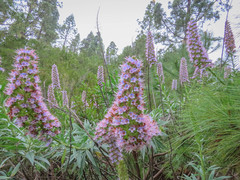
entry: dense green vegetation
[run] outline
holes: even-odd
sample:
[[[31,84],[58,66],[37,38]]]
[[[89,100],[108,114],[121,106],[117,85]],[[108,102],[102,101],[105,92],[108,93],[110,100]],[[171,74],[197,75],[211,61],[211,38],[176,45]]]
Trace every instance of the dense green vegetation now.
[[[229,2],[206,0],[197,1],[185,0],[174,0],[170,2],[169,7],[171,12],[169,17],[160,3],[152,1],[147,5],[143,20],[138,20],[141,30],[132,45],[126,46],[120,55],[114,41],[105,47],[102,41],[100,32],[94,33],[90,32],[86,38],[81,40],[75,24],[74,16],[70,14],[62,24],[58,24],[59,15],[58,10],[62,5],[56,0],[35,0],[23,1],[7,0],[0,2],[0,24],[0,54],[5,72],[0,72],[0,179],[89,179],[93,180],[102,179],[127,179],[126,170],[130,179],[161,179],[172,180],[183,179],[192,180],[199,179],[206,180],[239,179],[240,168],[240,130],[240,87],[240,75],[238,70],[234,69],[226,79],[224,75],[224,67],[229,66],[234,67],[234,54],[219,56],[219,60],[215,64],[213,68],[207,70],[208,76],[201,79],[191,79],[182,86],[179,82],[180,59],[184,56],[187,60],[189,77],[193,75],[195,67],[190,62],[186,44],[187,32],[187,25],[191,18],[202,23],[208,20],[218,20],[220,11],[230,11]],[[100,145],[93,139],[96,125],[104,116],[113,102],[118,88],[120,70],[119,67],[128,56],[135,56],[143,62],[144,84],[145,82],[144,98],[146,105],[145,113],[150,115],[158,124],[161,135],[153,138],[149,145],[143,147],[140,151],[124,152],[124,161],[118,166],[110,162],[107,143]],[[45,142],[26,135],[26,130],[16,125],[8,116],[8,109],[3,105],[8,97],[4,93],[17,49],[26,47],[35,49],[39,59],[40,83],[44,98],[47,99],[48,86],[52,83],[51,75],[52,65],[57,64],[61,88],[54,92],[59,107],[50,108],[48,101],[46,102],[51,111],[61,122],[61,133],[54,137],[49,145]],[[157,62],[162,62],[165,79],[164,83],[160,83],[157,71],[157,66],[153,65],[148,73],[148,64],[145,53],[146,36],[148,28],[154,32],[154,39],[156,44],[164,44],[164,48],[156,52]],[[208,53],[217,50],[223,38],[214,37],[212,33],[200,31],[201,39]],[[97,73],[99,65],[104,67],[104,81],[102,89],[98,84]],[[64,106],[62,94],[63,90],[67,91],[69,103],[68,107]],[[178,79],[177,90],[172,90],[172,79]],[[86,94],[86,100],[88,105],[82,100],[84,90]]]

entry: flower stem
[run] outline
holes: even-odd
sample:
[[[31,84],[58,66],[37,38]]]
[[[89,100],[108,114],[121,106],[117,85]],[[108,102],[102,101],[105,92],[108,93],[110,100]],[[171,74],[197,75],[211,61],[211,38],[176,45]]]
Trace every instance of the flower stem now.
[[[125,160],[121,160],[117,166],[117,168],[119,180],[129,180],[127,169],[126,165],[124,161]]]

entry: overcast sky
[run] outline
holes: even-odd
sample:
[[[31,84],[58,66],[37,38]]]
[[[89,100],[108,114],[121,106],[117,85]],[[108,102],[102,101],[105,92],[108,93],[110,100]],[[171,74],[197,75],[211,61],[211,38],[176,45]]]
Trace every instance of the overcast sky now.
[[[150,0],[62,0],[63,4],[63,8],[59,9],[60,15],[60,24],[71,14],[73,14],[75,18],[76,25],[80,34],[81,40],[87,37],[90,31],[96,32],[96,17],[99,6],[100,8],[99,21],[100,29],[105,46],[106,47],[110,44],[111,40],[115,42],[118,48],[120,53],[125,46],[130,45],[134,40],[137,34],[137,30],[139,30],[137,19],[142,20],[147,6],[150,2]],[[213,31],[216,36],[223,36],[224,30],[224,23],[226,15],[224,12],[220,21],[215,24],[211,23],[206,24],[204,28]],[[236,15],[239,14],[240,0],[233,0],[233,8],[230,12],[229,19],[232,24],[234,30],[236,26]],[[166,12],[167,10],[167,5],[169,0],[156,0],[156,2],[162,3]],[[239,40],[237,43],[239,47]],[[237,29],[234,33],[236,34]]]

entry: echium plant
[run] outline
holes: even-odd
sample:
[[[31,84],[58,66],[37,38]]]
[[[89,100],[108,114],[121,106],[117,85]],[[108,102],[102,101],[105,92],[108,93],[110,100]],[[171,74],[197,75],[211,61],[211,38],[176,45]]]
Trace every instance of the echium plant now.
[[[44,140],[46,139],[45,135],[54,136],[60,133],[59,128],[61,124],[58,119],[51,114],[43,100],[41,89],[39,85],[40,80],[38,74],[38,68],[37,64],[38,62],[38,58],[34,50],[25,49],[21,49],[16,51],[17,53],[16,60],[14,64],[14,68],[10,74],[9,82],[4,93],[10,96],[5,102],[5,106],[9,108],[8,114],[10,119],[14,119],[16,124],[20,127],[24,127],[28,130],[27,134],[33,137],[39,137],[39,139]]]
[[[51,75],[53,87],[54,88],[60,89],[61,88],[60,85],[59,75],[57,66],[54,64],[52,66],[52,77]]]
[[[97,74],[98,84],[101,88],[102,87],[104,82],[104,71],[103,66],[98,66],[98,72]]]
[[[153,35],[152,35],[150,30],[149,30],[147,35],[146,46],[146,56],[147,60],[150,65],[150,67],[157,62],[155,54],[154,44],[153,39]]]
[[[236,50],[235,51],[236,45],[235,47],[235,42],[232,30],[231,31],[231,27],[229,21],[226,21],[225,26],[225,35],[224,42],[226,49],[227,56],[228,54],[232,55]]]
[[[172,82],[172,90],[177,90],[177,79],[173,79]]]
[[[57,103],[54,92],[53,84],[50,84],[48,87],[48,101],[50,102],[49,105],[51,107],[58,106]]]
[[[212,63],[208,56],[207,52],[202,43],[199,36],[197,24],[194,20],[190,20],[188,24],[187,31],[187,40],[188,50],[190,58],[190,61],[194,63],[195,69],[194,73],[192,78],[196,78],[198,75],[201,79],[204,74],[205,70],[209,67],[212,67]]]
[[[120,81],[117,94],[114,103],[105,116],[103,120],[99,122],[96,128],[95,137],[104,143],[110,143],[114,150],[115,150],[113,154],[109,154],[117,158],[121,158],[121,152],[125,150],[127,152],[139,150],[140,148],[149,143],[149,142],[153,136],[158,136],[160,132],[157,124],[150,116],[143,113],[144,108],[143,91],[143,87],[142,76],[143,74],[141,70],[142,66],[142,62],[134,57],[127,57],[125,63],[121,67],[121,72]]]
[[[67,95],[67,91],[62,91],[62,96],[63,106],[64,106],[68,107],[69,105],[68,96]]]
[[[188,76],[187,62],[185,58],[183,57],[181,60],[180,64],[179,75],[180,84],[183,85],[183,83],[189,81]]]
[[[157,65],[157,73],[159,77],[160,82],[163,83],[164,83],[164,78],[163,67],[161,62],[160,61]]]

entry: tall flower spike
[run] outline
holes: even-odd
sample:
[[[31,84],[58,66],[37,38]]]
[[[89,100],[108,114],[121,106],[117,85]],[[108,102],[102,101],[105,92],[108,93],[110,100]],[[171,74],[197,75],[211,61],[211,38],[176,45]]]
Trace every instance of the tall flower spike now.
[[[86,99],[86,91],[83,91],[82,94],[82,101],[85,107],[89,107],[89,105]]]
[[[209,60],[207,52],[202,43],[200,39],[200,37],[198,33],[198,29],[197,24],[194,20],[190,20],[188,24],[187,31],[187,40],[188,50],[190,58],[190,61],[194,63],[195,69],[194,73],[192,78],[196,78],[198,75],[201,79],[207,67],[212,67],[213,64],[212,64],[211,60]]]
[[[153,38],[153,37],[150,30],[149,30],[147,35],[146,46],[146,56],[147,60],[150,65],[150,67],[158,61],[156,61],[155,52]]]
[[[224,41],[226,49],[226,53],[229,54],[233,54],[236,50],[235,51],[236,45],[235,47],[235,42],[232,30],[231,31],[231,27],[229,21],[226,21],[225,26],[225,37]]]
[[[232,71],[231,67],[227,66],[224,68],[224,78],[227,79],[230,75]]]
[[[128,57],[125,62],[121,67],[121,73],[119,86],[115,101],[103,120],[99,122],[96,128],[96,139],[100,139],[100,142],[108,143],[114,141],[120,152],[124,150],[130,152],[128,151],[138,150],[146,144],[148,144],[153,136],[157,136],[160,135],[160,132],[156,122],[148,115],[143,114],[144,107],[143,92],[143,87],[142,76],[143,74],[141,70],[142,66],[142,62],[134,57]],[[121,158],[120,153],[115,158]]]
[[[185,58],[183,57],[181,60],[180,65],[179,76],[180,84],[183,85],[183,83],[189,81],[188,76],[187,62]]]
[[[50,108],[55,107],[53,106],[58,106],[57,103],[54,92],[53,84],[50,84],[48,87],[48,100],[50,103],[49,104]]]
[[[104,71],[103,66],[98,66],[98,72],[97,74],[98,84],[101,88],[102,87],[104,82]]]
[[[54,63],[52,66],[52,80],[53,88],[55,88],[60,89],[60,83],[58,69],[56,65]]]
[[[164,83],[164,78],[163,67],[161,62],[160,61],[157,65],[157,73],[159,77],[161,83]]]
[[[67,91],[62,91],[62,94],[63,106],[69,107],[69,101],[68,100]]]
[[[11,70],[9,81],[4,93],[10,96],[5,102],[5,106],[9,108],[9,114],[10,119],[15,119],[15,123],[20,127],[24,127],[28,130],[27,134],[33,137],[38,137],[42,140],[46,140],[45,135],[55,136],[57,134],[61,132],[57,129],[61,126],[59,120],[50,113],[46,105],[43,101],[42,93],[39,84],[40,80],[38,74],[38,68],[37,64],[38,62],[38,58],[34,50],[25,49],[21,49],[16,51],[17,53],[16,60],[14,64],[15,69]]]
[[[177,90],[177,81],[178,80],[174,79],[172,81],[172,90]]]
[[[0,67],[0,71],[4,72],[6,70],[4,68]],[[2,62],[2,58],[0,56],[0,66]]]

